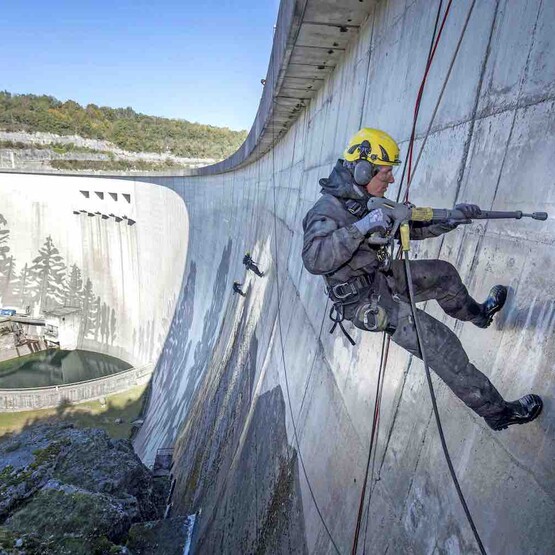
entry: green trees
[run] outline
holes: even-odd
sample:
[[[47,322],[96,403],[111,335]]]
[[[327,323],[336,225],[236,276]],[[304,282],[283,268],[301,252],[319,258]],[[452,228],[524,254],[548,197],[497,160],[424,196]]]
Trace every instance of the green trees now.
[[[156,117],[137,113],[131,107],[119,108],[99,107],[93,104],[83,107],[71,100],[63,103],[51,96],[19,95],[0,90],[0,129],[8,131],[46,132],[64,135],[79,135],[86,138],[107,140],[126,150],[142,152],[170,153],[181,157],[223,159],[230,155],[239,147],[246,137],[246,131],[233,131],[229,129],[195,123],[183,120]]]

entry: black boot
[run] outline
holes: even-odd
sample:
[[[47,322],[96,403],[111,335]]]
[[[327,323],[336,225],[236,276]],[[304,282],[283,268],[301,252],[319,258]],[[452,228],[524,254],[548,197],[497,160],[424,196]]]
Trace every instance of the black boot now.
[[[507,403],[507,408],[503,413],[497,416],[489,417],[484,418],[489,427],[496,431],[505,429],[509,426],[515,424],[522,424],[530,422],[539,416],[543,407],[542,399],[537,395],[533,394],[529,394],[513,402]]]
[[[479,322],[474,322],[477,327],[484,328],[489,327],[493,320],[493,316],[503,308],[507,298],[508,288],[502,285],[495,285],[490,291],[486,300],[482,305],[483,317]]]

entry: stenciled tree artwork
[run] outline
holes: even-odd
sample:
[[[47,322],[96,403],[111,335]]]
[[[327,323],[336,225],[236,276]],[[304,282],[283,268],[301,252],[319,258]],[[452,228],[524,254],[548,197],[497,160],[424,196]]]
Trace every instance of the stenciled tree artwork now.
[[[113,345],[115,342],[117,335],[116,329],[117,327],[117,321],[116,317],[115,310],[114,308],[111,309],[110,320],[110,343]]]
[[[8,282],[9,264],[10,266],[9,258],[10,260],[9,253],[10,249],[8,245],[9,235],[10,231],[6,227],[8,223],[4,216],[0,213],[0,297],[3,301],[4,291]]]
[[[4,262],[2,270],[3,277],[0,292],[0,296],[3,304],[12,304],[15,302],[14,293],[18,278],[16,272],[15,258],[12,256],[8,256]]]
[[[110,323],[109,319],[110,309],[106,303],[103,303],[101,308],[100,325],[100,331],[102,342],[107,344],[109,341]]]
[[[94,331],[97,317],[95,313],[95,297],[91,280],[87,278],[82,294],[82,312],[80,336],[81,341],[88,335]]]
[[[81,343],[87,337],[96,342],[115,344],[117,336],[117,322],[116,311],[95,294],[91,279],[84,276],[78,265],[74,263],[68,267],[50,235],[48,236],[31,264],[27,263],[17,272],[15,258],[10,252],[9,240],[10,232],[6,227],[8,222],[4,216],[0,213],[0,304],[14,305],[27,314],[31,313],[33,304],[37,302],[41,313],[59,307],[79,308],[81,312],[81,320],[80,339]]]
[[[14,284],[13,291],[14,302],[23,308],[26,312],[30,312],[32,300],[32,285],[33,285],[31,272],[28,264],[25,264],[19,273],[18,277]]]
[[[77,265],[73,264],[65,282],[63,302],[64,306],[71,307],[77,307],[81,308],[83,300],[83,281],[81,271]]]
[[[93,309],[94,319],[92,324],[94,331],[94,341],[98,341],[100,329],[101,305],[101,301],[100,296],[97,296],[94,302],[94,311]]]
[[[30,268],[34,283],[34,292],[38,300],[41,311],[52,308],[63,303],[64,284],[66,269],[63,259],[53,242],[51,236],[48,236],[44,244],[39,250],[39,255],[33,261],[31,268]]]
[[[9,246],[7,245],[9,237],[9,229],[1,229],[7,225],[7,221],[1,213],[0,215],[0,259],[6,258],[9,251]]]

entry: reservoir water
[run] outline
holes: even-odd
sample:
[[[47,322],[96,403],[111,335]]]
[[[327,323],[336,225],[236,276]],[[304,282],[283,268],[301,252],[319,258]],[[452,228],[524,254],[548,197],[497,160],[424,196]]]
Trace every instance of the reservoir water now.
[[[0,362],[0,389],[17,388],[29,388],[60,385],[84,381],[117,373],[132,368],[129,364],[117,358],[95,352],[79,350],[71,351],[56,349],[50,349],[18,358]]]

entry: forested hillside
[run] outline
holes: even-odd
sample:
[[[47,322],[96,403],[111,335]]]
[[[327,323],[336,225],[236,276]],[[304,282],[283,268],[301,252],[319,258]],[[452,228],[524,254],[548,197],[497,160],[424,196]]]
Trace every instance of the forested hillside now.
[[[223,159],[235,152],[246,137],[246,131],[237,131],[175,119],[171,119],[145,115],[136,112],[131,108],[118,108],[100,107],[94,104],[89,104],[84,107],[73,101],[62,102],[51,96],[21,95],[0,91],[0,129],[7,131],[44,132],[60,135],[77,135],[86,138],[110,141],[119,147],[128,151],[141,152],[169,153],[181,157]]]

